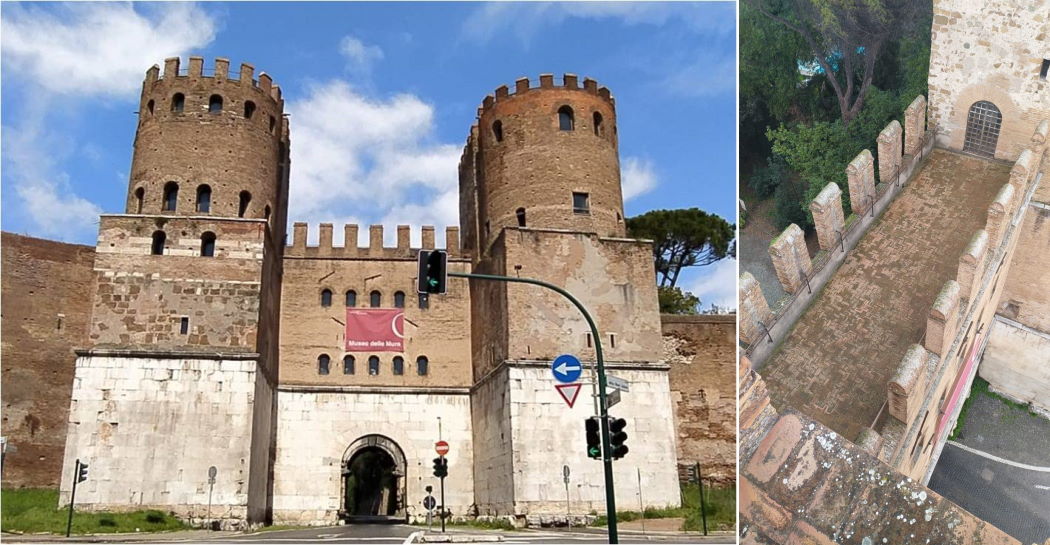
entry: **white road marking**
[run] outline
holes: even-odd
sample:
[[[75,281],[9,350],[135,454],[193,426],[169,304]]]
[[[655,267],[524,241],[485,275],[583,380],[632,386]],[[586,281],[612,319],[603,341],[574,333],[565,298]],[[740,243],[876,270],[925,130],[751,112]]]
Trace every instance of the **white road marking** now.
[[[1039,485],[1035,485],[1034,484],[1035,488],[1043,490],[1050,490],[1050,486]]]
[[[411,534],[407,537],[403,543],[403,545],[409,545],[415,543],[417,539],[423,534],[423,531],[416,531]]]
[[[991,460],[1018,468],[1039,472],[1050,473],[1050,467],[1035,466],[1012,461],[981,451],[954,441],[949,440],[947,443],[966,451]]]

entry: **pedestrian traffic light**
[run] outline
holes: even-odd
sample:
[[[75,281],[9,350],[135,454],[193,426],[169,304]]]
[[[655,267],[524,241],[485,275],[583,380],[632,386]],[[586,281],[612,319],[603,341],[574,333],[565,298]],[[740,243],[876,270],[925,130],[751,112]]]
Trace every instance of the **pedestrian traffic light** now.
[[[88,464],[82,463],[82,461],[79,465],[77,480],[77,482],[83,482],[87,480],[88,476]]]
[[[420,250],[418,257],[418,284],[417,289],[418,293],[435,294],[445,294],[447,281],[447,252],[440,250]]]
[[[447,461],[444,457],[434,458],[434,476],[441,478],[446,477],[448,474]]]
[[[585,419],[585,425],[587,448],[587,457],[597,459],[601,457],[600,421],[598,417],[593,416]]]
[[[615,460],[623,457],[627,454],[629,450],[625,443],[628,437],[624,429],[627,423],[625,419],[621,418],[615,418],[610,416],[609,424],[610,432],[611,456]]]

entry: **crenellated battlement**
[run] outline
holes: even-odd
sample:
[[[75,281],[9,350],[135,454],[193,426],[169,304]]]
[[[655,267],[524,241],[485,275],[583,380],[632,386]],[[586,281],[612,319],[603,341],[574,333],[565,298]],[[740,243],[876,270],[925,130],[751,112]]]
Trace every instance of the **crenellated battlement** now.
[[[540,74],[538,81],[538,86],[533,85],[528,77],[522,77],[515,80],[513,93],[507,85],[503,85],[495,89],[494,93],[486,96],[477,112],[477,117],[481,118],[483,114],[497,104],[530,92],[549,90],[565,90],[578,91],[600,97],[608,102],[611,106],[615,107],[615,99],[607,87],[599,85],[597,81],[588,77],[583,78],[581,87],[578,75],[569,73],[562,74],[562,85],[556,85],[553,73]]]
[[[204,58],[199,56],[189,56],[188,61],[188,67],[182,68],[180,57],[170,57],[165,59],[162,73],[159,65],[154,65],[146,72],[146,76],[144,89],[148,89],[154,84],[160,81],[186,78],[190,81],[206,79],[212,79],[218,84],[239,84],[243,87],[251,87],[268,96],[279,104],[283,102],[282,93],[280,87],[274,84],[272,79],[266,72],[261,72],[256,80],[254,76],[254,65],[247,63],[241,63],[239,71],[231,75],[229,59],[220,57],[215,59],[211,70],[204,68]]]
[[[358,244],[360,227],[356,224],[344,224],[344,245],[340,247],[333,244],[333,223],[319,223],[318,245],[309,245],[307,241],[311,230],[306,222],[295,222],[293,226],[293,234],[291,242],[285,248],[285,257],[371,258],[376,259],[416,259],[418,251],[422,249],[445,249],[451,258],[468,258],[461,249],[458,225],[446,227],[446,241],[445,248],[437,248],[435,241],[435,228],[431,226],[421,226],[421,247],[412,247],[411,242],[412,228],[407,225],[397,225],[396,247],[388,247],[384,246],[384,225],[368,225],[368,246],[359,248]]]

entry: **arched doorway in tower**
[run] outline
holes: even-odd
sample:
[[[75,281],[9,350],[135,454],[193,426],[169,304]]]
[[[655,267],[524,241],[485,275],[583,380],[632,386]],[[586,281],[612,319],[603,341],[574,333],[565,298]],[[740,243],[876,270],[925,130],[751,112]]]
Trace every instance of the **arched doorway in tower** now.
[[[349,522],[405,522],[407,518],[405,504],[407,463],[402,450],[393,440],[381,435],[375,434],[360,437],[349,446],[343,456],[342,469],[342,503],[341,516]]]
[[[979,101],[971,105],[968,113],[964,145],[964,151],[977,155],[990,158],[994,157],[997,143],[1002,123],[1002,116],[1000,111],[993,103],[986,101]]]

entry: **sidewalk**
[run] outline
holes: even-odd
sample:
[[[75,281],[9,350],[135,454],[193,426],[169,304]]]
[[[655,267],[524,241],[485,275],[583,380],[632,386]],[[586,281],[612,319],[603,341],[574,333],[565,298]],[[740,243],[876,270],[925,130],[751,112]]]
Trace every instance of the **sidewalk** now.
[[[94,543],[110,542],[129,543],[139,543],[163,541],[167,542],[176,541],[197,542],[239,535],[243,535],[243,532],[233,531],[215,531],[194,529],[169,532],[150,533],[146,532],[130,533],[117,533],[74,535],[68,538],[63,535],[49,534],[19,534],[3,532],[0,536],[0,541],[14,543],[53,543],[57,542]]]

